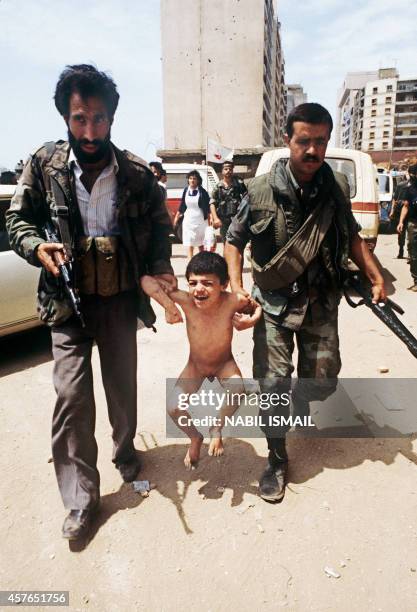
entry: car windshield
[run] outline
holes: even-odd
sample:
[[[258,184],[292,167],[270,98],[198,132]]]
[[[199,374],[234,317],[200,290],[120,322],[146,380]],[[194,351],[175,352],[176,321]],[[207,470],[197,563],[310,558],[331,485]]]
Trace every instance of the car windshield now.
[[[389,188],[389,176],[382,174],[378,174],[378,178],[379,190],[380,193],[389,193],[390,189]]]
[[[352,160],[326,157],[325,159],[327,163],[331,166],[332,170],[339,172],[345,175],[348,181],[350,190],[350,198],[352,198],[356,195],[357,187],[356,182],[355,165]]]

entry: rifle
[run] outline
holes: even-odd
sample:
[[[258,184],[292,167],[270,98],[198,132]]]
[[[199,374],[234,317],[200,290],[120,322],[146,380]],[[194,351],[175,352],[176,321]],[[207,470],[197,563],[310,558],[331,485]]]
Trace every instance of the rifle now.
[[[355,272],[349,275],[344,284],[344,293],[346,300],[351,307],[355,308],[364,304],[369,307],[378,318],[404,343],[415,358],[417,358],[417,340],[403,323],[399,320],[394,311],[401,315],[404,315],[404,310],[388,297],[386,302],[373,303],[370,291],[363,283],[359,273]],[[348,289],[352,289],[363,298],[355,303],[347,293]]]
[[[55,262],[59,269],[61,278],[66,292],[71,302],[71,304],[75,314],[84,328],[85,326],[85,322],[80,307],[80,299],[77,290],[73,287],[72,276],[72,262],[66,262],[62,254],[59,251],[55,251],[53,257]],[[59,243],[60,240],[56,231],[51,222],[47,222],[44,227],[45,234],[48,242],[53,243]]]

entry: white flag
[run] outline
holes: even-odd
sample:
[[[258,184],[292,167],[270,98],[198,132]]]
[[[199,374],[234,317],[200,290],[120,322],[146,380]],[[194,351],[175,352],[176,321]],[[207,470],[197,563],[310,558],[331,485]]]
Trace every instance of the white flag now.
[[[207,154],[206,156],[207,162],[222,163],[226,161],[232,161],[233,159],[234,150],[224,146],[216,141],[207,138]]]

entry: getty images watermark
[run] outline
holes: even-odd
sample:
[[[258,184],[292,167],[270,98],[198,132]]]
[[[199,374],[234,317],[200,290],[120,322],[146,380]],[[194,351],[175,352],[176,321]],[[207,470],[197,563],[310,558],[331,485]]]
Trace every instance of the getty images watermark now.
[[[417,412],[414,407],[417,394],[417,379],[384,379],[380,378],[354,379],[298,379],[287,381],[266,379],[258,381],[252,379],[204,380],[186,380],[166,379],[166,405],[167,409],[166,432],[168,438],[177,438],[187,435],[180,429],[194,425],[205,437],[211,428],[220,427],[223,416],[223,433],[225,437],[248,438],[285,436],[290,429],[297,435],[320,437],[384,438],[417,437]],[[176,411],[178,426],[168,414]],[[299,401],[300,396],[304,398],[304,410]]]

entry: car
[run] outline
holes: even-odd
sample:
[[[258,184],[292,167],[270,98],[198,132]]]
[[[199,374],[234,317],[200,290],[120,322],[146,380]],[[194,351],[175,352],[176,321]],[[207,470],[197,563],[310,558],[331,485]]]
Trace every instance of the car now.
[[[22,331],[42,324],[38,318],[36,298],[40,269],[30,265],[16,254],[10,247],[5,226],[5,213],[9,206],[16,187],[15,185],[0,185],[0,337]]]
[[[406,178],[405,173],[392,171],[388,172],[378,168],[377,176],[378,180],[379,206],[379,211],[380,231],[395,232],[396,230],[389,216],[391,211],[392,202],[397,185]]]
[[[371,252],[376,247],[379,227],[379,202],[377,186],[377,174],[371,158],[368,154],[357,150],[327,147],[325,160],[333,170],[345,174],[349,185],[352,211],[361,228],[360,235],[366,241]],[[274,162],[278,159],[289,159],[289,148],[279,148],[263,153],[256,172],[256,176],[269,172]]]
[[[185,163],[177,163],[179,164],[168,163],[162,165],[167,174],[167,180],[166,184],[167,190],[167,206],[172,220],[173,220],[180,204],[183,191],[188,184],[187,179],[187,174],[193,170],[197,170],[202,178],[202,185],[208,192],[210,197],[219,180],[217,173],[211,166]]]

